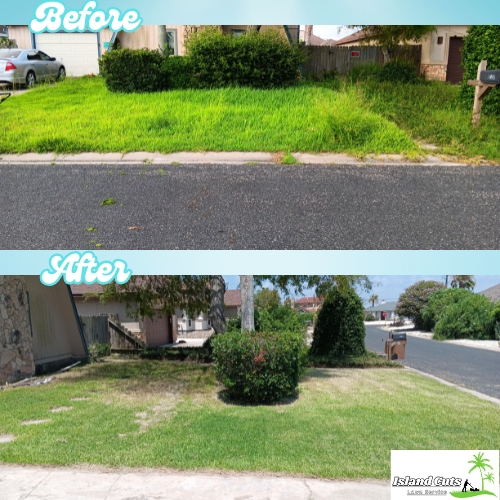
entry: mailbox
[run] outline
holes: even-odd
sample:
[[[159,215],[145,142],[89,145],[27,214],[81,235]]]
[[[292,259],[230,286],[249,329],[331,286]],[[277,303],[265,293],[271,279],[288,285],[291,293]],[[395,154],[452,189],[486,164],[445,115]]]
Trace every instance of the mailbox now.
[[[399,359],[405,359],[405,347],[407,343],[407,333],[397,333],[389,332],[389,338],[385,340],[385,347],[384,351],[388,359],[394,360]]]
[[[480,81],[483,83],[495,84],[499,84],[500,86],[500,70],[484,70],[480,72]]]

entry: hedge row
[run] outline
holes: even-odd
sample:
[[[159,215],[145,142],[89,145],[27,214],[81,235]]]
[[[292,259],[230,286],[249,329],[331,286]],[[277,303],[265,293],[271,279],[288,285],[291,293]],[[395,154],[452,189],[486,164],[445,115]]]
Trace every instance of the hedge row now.
[[[300,65],[305,59],[303,50],[298,46],[291,44],[279,31],[269,30],[262,33],[253,32],[237,37],[223,33],[212,27],[208,27],[190,36],[186,43],[186,56],[164,56],[159,51],[146,49],[134,50],[125,48],[106,52],[99,61],[101,73],[109,90],[119,92],[152,92],[173,89],[202,88],[216,88],[232,86],[245,86],[257,88],[273,88],[290,86],[298,81]]]

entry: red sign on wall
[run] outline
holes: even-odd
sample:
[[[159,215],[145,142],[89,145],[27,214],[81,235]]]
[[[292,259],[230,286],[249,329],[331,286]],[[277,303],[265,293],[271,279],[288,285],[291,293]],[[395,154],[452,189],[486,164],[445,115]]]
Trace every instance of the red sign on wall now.
[[[351,51],[351,57],[358,57],[360,56],[360,52],[358,51]]]

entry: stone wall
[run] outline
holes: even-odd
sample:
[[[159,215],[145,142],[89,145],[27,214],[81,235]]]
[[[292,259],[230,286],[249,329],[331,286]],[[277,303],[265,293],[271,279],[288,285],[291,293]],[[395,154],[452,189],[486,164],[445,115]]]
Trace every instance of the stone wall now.
[[[447,69],[447,65],[439,64],[421,64],[420,71],[421,73],[427,80],[446,81]]]
[[[0,384],[7,382],[11,383],[35,374],[35,368],[33,355],[28,303],[25,280],[23,276],[8,276],[0,275]]]

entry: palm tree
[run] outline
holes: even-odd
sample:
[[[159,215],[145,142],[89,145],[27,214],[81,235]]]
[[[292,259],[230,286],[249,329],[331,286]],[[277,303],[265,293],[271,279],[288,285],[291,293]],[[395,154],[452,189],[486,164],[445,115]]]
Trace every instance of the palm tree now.
[[[378,305],[379,299],[377,294],[371,294],[373,295],[369,298],[369,301],[372,305],[373,308],[377,302]]]
[[[474,289],[476,282],[472,275],[453,275],[451,282],[451,287],[456,288],[472,290]]]
[[[311,45],[311,41],[313,33],[313,25],[305,25],[304,36],[305,45]]]
[[[485,453],[479,452],[478,455],[473,455],[474,459],[467,462],[473,464],[473,466],[469,471],[469,475],[474,469],[478,468],[481,474],[482,484],[482,490],[484,490],[484,483],[485,477],[483,477],[483,472],[481,471],[486,471],[486,467],[492,469],[493,471],[493,468],[488,464],[485,462],[489,462],[489,459],[483,458]]]
[[[255,330],[254,319],[254,288],[253,275],[240,275],[241,304],[242,331],[248,330],[253,331]]]
[[[494,483],[494,477],[492,472],[490,472],[486,474],[485,473],[484,480],[489,482]]]
[[[159,49],[161,53],[164,53],[165,49],[165,47],[168,41],[166,27],[165,25],[157,25],[157,29],[158,41]]]
[[[211,323],[215,333],[224,333],[226,329],[226,322],[224,312],[224,297],[226,289],[224,278],[220,275],[209,275],[210,287],[210,308],[209,315]]]

